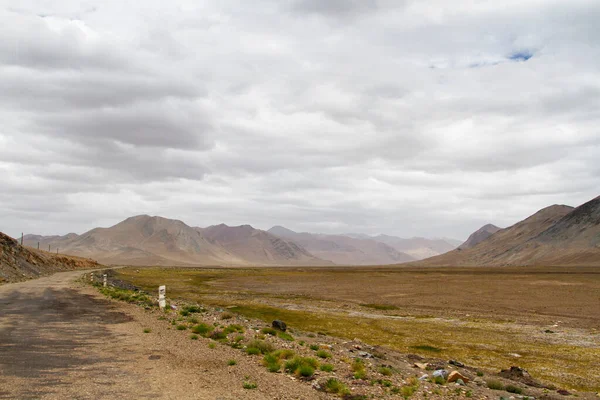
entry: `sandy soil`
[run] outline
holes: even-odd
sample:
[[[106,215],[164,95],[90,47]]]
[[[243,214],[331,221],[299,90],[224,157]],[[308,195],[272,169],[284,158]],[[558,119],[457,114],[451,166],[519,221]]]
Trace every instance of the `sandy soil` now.
[[[0,399],[112,399],[116,398],[157,399],[276,399],[327,398],[323,394],[301,385],[282,375],[270,374],[263,368],[259,370],[250,358],[242,356],[239,351],[223,346],[211,350],[206,342],[189,340],[187,332],[173,332],[166,323],[157,323],[156,315],[137,307],[107,300],[91,287],[71,282],[82,272],[68,272],[27,282],[0,286]],[[242,383],[247,379],[257,383],[258,388],[253,390],[242,389]],[[237,359],[237,366],[227,366],[228,359]],[[145,327],[152,327],[152,333],[143,334]]]

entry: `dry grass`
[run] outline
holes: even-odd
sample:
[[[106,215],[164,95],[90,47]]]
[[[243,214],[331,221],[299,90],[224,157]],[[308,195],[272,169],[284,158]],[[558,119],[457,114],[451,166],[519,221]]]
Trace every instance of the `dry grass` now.
[[[585,328],[600,321],[595,315],[593,294],[600,286],[600,275],[597,271],[568,274],[558,271],[554,272],[526,270],[528,277],[525,281],[522,271],[489,271],[485,280],[481,269],[470,275],[464,269],[456,270],[455,275],[450,271],[423,270],[307,269],[159,269],[151,268],[138,270],[126,269],[119,271],[120,278],[128,280],[148,290],[155,290],[159,284],[166,284],[168,298],[182,298],[207,304],[229,307],[229,311],[269,322],[275,319],[282,319],[291,327],[306,331],[321,332],[347,339],[358,338],[370,344],[386,346],[396,350],[449,359],[458,359],[472,366],[497,370],[517,364],[526,369],[536,378],[579,390],[598,390],[596,377],[600,375],[600,336]],[[557,318],[570,323],[574,327],[560,330],[569,334],[545,334],[540,324],[545,321],[551,322]],[[565,300],[563,306],[557,301],[566,299],[560,294],[571,293],[575,288],[580,312],[571,314],[572,300]],[[438,304],[429,305],[428,294],[421,302],[418,294],[434,291]],[[459,306],[467,301],[460,296],[477,299],[479,310],[475,313],[471,305]],[[536,310],[540,303],[552,308],[549,315],[542,315]],[[496,286],[501,289],[478,297],[471,294],[477,291],[492,290]],[[376,296],[362,284],[367,280],[371,281],[370,287],[377,287]],[[453,284],[460,284],[463,288],[460,294],[452,291]],[[505,300],[507,285],[511,286],[512,298]],[[411,301],[427,307],[407,307]],[[448,306],[447,298],[456,299],[456,304]],[[396,307],[401,308],[403,316],[397,315]],[[440,282],[445,282],[442,290],[431,290],[440,287]]]

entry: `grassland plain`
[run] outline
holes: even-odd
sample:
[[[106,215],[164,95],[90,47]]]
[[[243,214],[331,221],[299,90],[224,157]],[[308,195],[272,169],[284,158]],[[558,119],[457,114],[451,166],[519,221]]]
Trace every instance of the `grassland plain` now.
[[[573,389],[592,391],[600,391],[600,268],[444,268],[285,268],[222,268],[177,269],[159,268],[127,268],[118,271],[119,277],[153,292],[159,284],[167,284],[169,298],[190,300],[229,308],[233,312],[262,320],[282,319],[295,328],[350,339],[357,338],[366,343],[385,346],[401,352],[456,359],[473,366],[494,371],[516,365],[526,368],[537,379]]]

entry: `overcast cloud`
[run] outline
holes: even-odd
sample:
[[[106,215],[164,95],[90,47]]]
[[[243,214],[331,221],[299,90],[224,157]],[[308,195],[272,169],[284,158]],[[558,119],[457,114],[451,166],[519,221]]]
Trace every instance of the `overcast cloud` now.
[[[194,226],[251,224],[265,230],[277,223],[298,231],[384,233],[402,236],[454,237],[462,240],[486,222],[505,227],[552,203],[578,205],[600,194],[600,2],[594,0],[548,1],[544,0],[466,1],[368,0],[142,1],[0,0],[0,230],[17,237],[20,233],[61,234],[112,225],[129,216],[143,213],[180,219]]]

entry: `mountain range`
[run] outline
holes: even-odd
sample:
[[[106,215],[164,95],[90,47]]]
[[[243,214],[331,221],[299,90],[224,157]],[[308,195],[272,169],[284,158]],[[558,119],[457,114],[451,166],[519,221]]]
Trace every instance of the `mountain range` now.
[[[139,215],[125,220],[109,228],[95,228],[81,235],[72,233],[62,236],[44,236],[29,234],[24,237],[24,242],[27,246],[56,249],[61,253],[93,258],[105,264],[150,265],[361,265],[379,265],[404,263],[451,250],[457,246],[441,239],[412,238],[408,239],[382,235],[376,237],[344,235],[328,235],[305,233],[297,233],[285,228],[277,226],[267,231],[256,229],[249,225],[233,226],[222,224],[205,228],[189,226],[182,221],[147,215]]]
[[[417,265],[440,266],[497,266],[512,265],[517,266],[540,265],[600,265],[600,195],[576,208],[565,205],[552,205],[507,228],[491,233],[496,228],[484,227],[475,233],[462,245],[450,252],[421,261]]]

